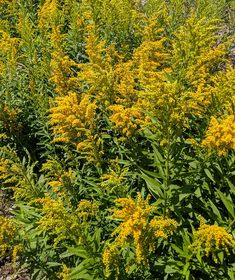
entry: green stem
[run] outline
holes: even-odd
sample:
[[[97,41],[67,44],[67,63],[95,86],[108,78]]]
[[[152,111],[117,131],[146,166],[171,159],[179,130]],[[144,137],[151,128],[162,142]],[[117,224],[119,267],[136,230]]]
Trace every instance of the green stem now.
[[[167,140],[166,153],[165,170],[165,174],[164,191],[164,217],[166,216],[166,212],[168,204],[168,193],[170,182],[170,135],[169,128],[167,128]]]

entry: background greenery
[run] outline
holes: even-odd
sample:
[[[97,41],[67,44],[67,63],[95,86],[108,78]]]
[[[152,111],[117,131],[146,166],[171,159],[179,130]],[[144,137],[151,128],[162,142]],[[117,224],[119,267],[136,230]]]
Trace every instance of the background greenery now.
[[[10,257],[15,276],[25,270],[32,279],[235,279],[235,209],[234,205],[235,183],[235,97],[234,0],[151,0],[147,1],[129,0],[36,0],[0,0],[0,212],[0,259],[2,266]],[[159,225],[153,227],[152,219]]]

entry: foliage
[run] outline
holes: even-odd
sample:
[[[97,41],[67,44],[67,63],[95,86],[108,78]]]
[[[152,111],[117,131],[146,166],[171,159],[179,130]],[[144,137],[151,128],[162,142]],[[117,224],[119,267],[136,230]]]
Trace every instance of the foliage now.
[[[233,1],[195,0],[36,0],[0,0],[0,200],[0,263],[11,259],[16,273],[18,267],[26,270],[31,280],[54,279],[165,279],[235,279],[235,104],[234,32],[235,26]]]

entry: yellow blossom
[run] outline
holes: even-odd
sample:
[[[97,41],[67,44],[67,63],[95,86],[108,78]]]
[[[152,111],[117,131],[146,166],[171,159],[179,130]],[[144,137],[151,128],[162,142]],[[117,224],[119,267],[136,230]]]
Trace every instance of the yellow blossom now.
[[[53,199],[46,194],[45,198],[39,199],[34,199],[32,202],[41,204],[43,206],[40,210],[42,217],[38,222],[40,229],[44,231],[53,236],[54,240],[54,246],[56,246],[63,241],[68,239],[72,240],[76,243],[82,242],[84,237],[83,232],[89,225],[89,220],[96,216],[98,212],[98,206],[95,201],[81,200],[75,209],[73,209],[71,204],[68,201],[66,204],[60,196],[57,200]]]
[[[209,225],[202,223],[197,231],[194,232],[194,237],[195,239],[193,243],[193,247],[196,251],[200,249],[204,250],[206,254],[207,257],[211,254],[216,263],[218,260],[217,261],[216,251],[223,250],[227,253],[228,253],[230,248],[235,248],[235,241],[231,234],[228,233],[224,228],[217,225]]]
[[[120,105],[112,105],[108,107],[110,108],[108,109],[112,111],[112,115],[110,116],[110,120],[114,123],[116,128],[127,138],[131,136],[137,131],[140,129],[140,125],[145,122],[144,121],[145,117],[140,108],[130,107],[132,108],[125,108],[124,106]]]
[[[119,207],[123,209],[115,209],[113,212],[113,218],[122,220],[118,227],[115,230],[111,236],[116,236],[114,242],[112,243],[113,249],[116,254],[116,250],[128,244],[129,246],[133,244],[135,248],[135,254],[136,262],[140,264],[148,264],[148,257],[149,253],[155,249],[155,242],[156,238],[166,238],[171,235],[176,228],[177,224],[174,220],[166,218],[160,217],[155,217],[150,220],[150,214],[156,208],[148,204],[150,197],[149,195],[146,200],[143,199],[140,193],[138,193],[137,200],[135,201],[131,198],[124,198],[116,199],[115,201]],[[107,249],[106,253],[111,258],[110,254],[113,252]],[[105,256],[106,261],[107,256]]]
[[[80,71],[78,77],[81,87],[85,88],[85,92],[90,95],[95,97],[97,102],[100,102],[101,107],[105,107],[106,103],[110,104],[114,102],[115,97],[113,88],[115,83],[114,62],[117,55],[114,45],[106,46],[106,42],[104,40],[100,40],[97,34],[94,23],[91,21],[86,27],[87,34],[85,40],[86,45],[85,50],[89,61],[85,63],[79,63],[79,69]]]
[[[74,61],[64,52],[63,47],[63,43],[64,37],[61,33],[60,26],[53,26],[52,31],[51,37],[51,41],[53,48],[51,63],[50,62],[51,70],[51,74],[50,81],[54,83],[56,87],[55,88],[55,92],[60,95],[65,95],[71,92],[76,92],[76,90],[79,85],[79,81],[77,77],[77,71],[74,70],[78,68],[78,64]]]
[[[149,224],[150,228],[152,228],[153,232],[155,237],[161,237],[165,239],[169,236],[172,235],[177,226],[177,222],[174,220],[169,218],[157,217],[156,219],[156,217],[152,219]]]
[[[220,155],[226,155],[229,149],[235,149],[235,119],[234,115],[230,115],[225,117],[221,120],[218,120],[214,117],[212,117],[207,131],[205,137],[202,142],[202,146],[203,146],[210,149],[215,149],[218,153]]]
[[[38,26],[45,29],[49,27],[50,27],[51,23],[52,24],[56,17],[57,9],[57,0],[46,0],[40,9],[38,13],[38,18],[39,18],[38,22]]]
[[[118,249],[116,245],[114,244],[111,245],[108,245],[105,249],[102,256],[102,260],[105,267],[105,272],[107,277],[109,277],[112,271],[115,271],[117,276],[119,273],[118,259],[119,259],[118,253]]]
[[[16,269],[16,266],[17,256],[20,251],[22,251],[23,247],[21,244],[17,244],[19,245],[16,245],[13,247],[12,258],[14,269]]]
[[[126,179],[127,181],[128,173],[128,168],[123,168],[118,164],[117,160],[111,160],[109,163],[109,168],[108,172],[102,175],[100,179],[101,179],[101,184],[100,182],[101,187],[110,192],[116,189],[119,190],[126,188],[125,183]]]
[[[10,137],[21,130],[21,124],[19,124],[17,118],[20,111],[19,109],[12,108],[7,105],[3,103],[0,103],[0,131],[2,130],[4,135],[5,134],[8,137]]]
[[[80,201],[77,207],[76,211],[79,215],[83,221],[86,221],[88,218],[96,216],[98,210],[98,206],[95,202],[84,199]]]
[[[96,125],[96,103],[91,101],[88,95],[83,95],[80,99],[76,93],[70,93],[62,97],[56,97],[56,105],[50,109],[51,114],[50,114],[52,127],[54,135],[54,142],[61,142],[70,143],[74,145],[80,152],[84,154],[87,159],[89,158],[89,161],[99,161],[102,153],[101,148],[102,142],[98,135],[97,135],[95,131]]]
[[[3,254],[5,254],[7,250],[12,249],[12,243],[16,234],[16,227],[14,223],[11,219],[6,217],[0,216],[0,257],[5,255]]]
[[[69,269],[64,263],[63,265],[63,270],[58,274],[60,278],[60,279],[65,280],[69,280],[69,278],[70,280],[69,275],[71,271],[70,267]]]

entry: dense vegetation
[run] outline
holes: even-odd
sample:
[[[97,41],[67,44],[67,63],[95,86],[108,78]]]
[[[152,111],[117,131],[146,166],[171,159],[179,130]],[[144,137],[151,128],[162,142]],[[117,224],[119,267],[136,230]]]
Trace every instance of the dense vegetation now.
[[[235,2],[230,0],[0,0],[0,234],[0,266],[11,263],[15,277],[24,271],[30,279],[67,279],[135,279],[139,280],[196,279],[235,279],[235,80],[235,49],[234,42],[235,20]]]

